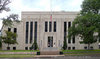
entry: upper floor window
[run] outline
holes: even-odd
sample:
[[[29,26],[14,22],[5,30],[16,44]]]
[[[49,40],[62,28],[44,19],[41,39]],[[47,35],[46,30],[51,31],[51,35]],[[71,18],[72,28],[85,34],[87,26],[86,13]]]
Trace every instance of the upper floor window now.
[[[35,24],[34,29],[35,27],[34,34],[34,39],[37,43],[37,22],[35,22]]]
[[[48,30],[48,22],[46,20],[45,25],[45,32],[49,31]]]
[[[52,22],[49,22],[49,32],[52,32]]]
[[[64,32],[68,31],[67,30],[67,26],[65,25],[68,23],[64,22]]]
[[[71,26],[71,22],[68,22],[68,28],[72,27]]]
[[[28,34],[29,22],[26,22],[26,37],[25,35],[26,39],[25,43],[27,44],[28,42]]]
[[[73,36],[73,40],[72,40],[74,44],[75,42],[75,36]]]
[[[30,22],[30,43],[32,43],[33,35],[33,22]]]
[[[17,28],[14,28],[14,33],[17,33]]]
[[[11,28],[8,28],[8,31],[11,31]]]
[[[56,32],[56,22],[54,22],[54,32]]]

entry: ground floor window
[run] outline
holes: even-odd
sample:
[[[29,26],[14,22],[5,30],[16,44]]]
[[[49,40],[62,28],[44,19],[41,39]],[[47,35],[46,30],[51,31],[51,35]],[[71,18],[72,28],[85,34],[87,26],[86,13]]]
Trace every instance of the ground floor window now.
[[[84,49],[87,50],[87,47],[85,45]]]
[[[16,50],[16,47],[13,47],[13,50]]]
[[[7,50],[10,50],[10,47],[7,47]]]
[[[99,48],[100,50],[100,46],[99,44]]]
[[[68,50],[71,50],[71,47],[68,47]]]
[[[30,47],[30,50],[32,50],[32,47]]]
[[[90,47],[92,51],[93,49],[92,45],[91,47]]]
[[[75,47],[71,48],[74,50],[75,50]]]
[[[25,50],[28,50],[28,47],[25,47]]]

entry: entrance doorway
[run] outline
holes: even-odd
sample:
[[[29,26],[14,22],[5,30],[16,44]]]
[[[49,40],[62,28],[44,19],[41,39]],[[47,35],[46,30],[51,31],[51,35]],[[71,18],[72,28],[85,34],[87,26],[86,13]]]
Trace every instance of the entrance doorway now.
[[[53,37],[50,37],[49,35],[48,40],[48,47],[53,47]]]

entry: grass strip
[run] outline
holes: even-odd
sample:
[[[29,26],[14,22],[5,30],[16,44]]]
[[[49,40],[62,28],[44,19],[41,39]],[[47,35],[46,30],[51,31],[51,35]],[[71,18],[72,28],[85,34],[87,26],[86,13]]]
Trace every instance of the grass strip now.
[[[0,52],[38,52],[40,50],[0,50]]]
[[[18,57],[19,58],[30,57],[34,57],[34,55],[28,54],[30,55],[26,54],[28,55],[24,54],[3,54],[5,55],[0,55],[0,58],[13,58]]]

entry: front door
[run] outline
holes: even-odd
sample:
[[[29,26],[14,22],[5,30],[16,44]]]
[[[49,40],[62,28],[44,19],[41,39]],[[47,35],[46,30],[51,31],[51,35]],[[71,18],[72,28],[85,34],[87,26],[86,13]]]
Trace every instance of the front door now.
[[[53,37],[48,37],[48,47],[53,47]]]

